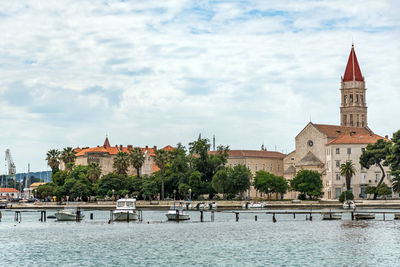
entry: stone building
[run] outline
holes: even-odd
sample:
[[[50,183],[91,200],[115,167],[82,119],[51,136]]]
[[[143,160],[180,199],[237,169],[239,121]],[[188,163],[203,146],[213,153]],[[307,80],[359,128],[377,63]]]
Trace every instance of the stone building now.
[[[116,170],[113,167],[113,162],[118,152],[125,152],[129,153],[134,147],[131,145],[125,146],[119,145],[111,146],[107,136],[102,146],[93,147],[77,148],[75,149],[76,155],[75,165],[87,165],[93,162],[97,162],[100,166],[102,170],[102,176]],[[144,163],[140,171],[140,175],[151,174],[159,169],[155,164],[153,158],[151,157],[155,155],[156,146],[152,147],[145,146],[147,147],[141,148],[144,153]],[[128,175],[135,175],[137,174],[136,170],[131,165],[128,170]],[[168,145],[161,149],[169,151],[174,149],[173,147]],[[64,168],[63,164],[60,165],[61,169]]]
[[[368,144],[373,143],[385,137],[377,135],[368,127],[367,118],[366,93],[364,77],[362,76],[353,45],[352,47],[344,75],[341,79],[341,87],[340,126],[334,125],[317,124],[310,122],[306,126],[295,138],[295,150],[287,155],[284,159],[284,177],[289,180],[295,177],[296,173],[302,169],[315,170],[322,174],[323,184],[324,198],[331,199],[336,199],[344,189],[345,178],[340,176],[339,170],[340,164],[350,160],[355,164],[356,174],[352,179],[351,186],[355,198],[360,198],[365,197],[365,190],[367,186],[375,186],[381,177],[381,170],[376,166],[372,166],[369,170],[363,169],[359,163],[359,159],[362,152]],[[298,195],[293,192],[289,192],[286,197],[290,198],[294,198]],[[390,178],[385,180],[390,188]],[[385,172],[389,171],[388,167],[385,167]]]
[[[263,170],[278,176],[283,176],[283,160],[286,155],[276,151],[256,150],[231,150],[228,152],[228,156],[227,166],[233,167],[239,164],[246,166],[251,172],[254,176],[257,171]],[[264,194],[255,190],[252,185],[249,190],[245,193],[247,198],[267,198]],[[211,154],[217,151],[210,151]]]

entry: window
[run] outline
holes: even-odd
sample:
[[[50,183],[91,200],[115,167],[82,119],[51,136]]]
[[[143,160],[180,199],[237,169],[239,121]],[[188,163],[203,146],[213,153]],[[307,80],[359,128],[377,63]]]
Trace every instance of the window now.
[[[364,184],[366,183],[366,173],[362,173],[361,176],[361,183]]]
[[[248,170],[250,170],[250,164],[248,164]]]
[[[341,188],[335,188],[335,197],[338,198],[339,198],[340,195],[342,190]]]
[[[347,148],[347,154],[350,155],[351,153],[351,148]]]
[[[365,148],[361,148],[362,153],[366,152],[365,151]]]
[[[263,169],[265,172],[265,164],[263,164]]]
[[[354,95],[350,94],[350,103],[353,103],[353,96]]]
[[[379,179],[379,175],[381,174],[377,173],[376,174],[376,179],[375,177],[376,181]]]
[[[336,160],[336,167],[340,167],[340,160]]]
[[[340,154],[340,148],[336,148],[336,154]]]
[[[273,170],[272,163],[270,166],[270,171],[272,171]]]
[[[340,174],[338,173],[336,173],[336,180],[339,181],[341,180]]]
[[[277,170],[280,171],[280,165],[278,163]]]
[[[258,164],[255,164],[255,169],[257,172],[258,168]]]

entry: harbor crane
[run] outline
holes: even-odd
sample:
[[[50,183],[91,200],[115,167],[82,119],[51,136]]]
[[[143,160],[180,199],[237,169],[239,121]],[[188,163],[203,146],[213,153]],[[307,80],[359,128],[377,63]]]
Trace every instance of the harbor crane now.
[[[8,178],[10,178],[14,179],[15,186],[16,184],[15,177],[16,173],[16,167],[11,155],[10,149],[6,149],[5,153],[5,157],[6,167],[8,170],[8,177],[6,174],[6,188],[7,186],[7,182]]]

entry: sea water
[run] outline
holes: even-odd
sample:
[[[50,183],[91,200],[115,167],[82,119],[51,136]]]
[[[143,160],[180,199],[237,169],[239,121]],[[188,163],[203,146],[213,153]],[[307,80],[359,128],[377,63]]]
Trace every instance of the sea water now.
[[[271,215],[260,213],[240,213],[238,223],[233,212],[215,212],[215,221],[211,222],[211,212],[204,212],[204,222],[200,223],[200,212],[190,211],[191,221],[179,222],[166,222],[165,211],[143,211],[143,222],[120,222],[108,223],[110,211],[83,211],[85,218],[80,222],[60,222],[50,219],[39,223],[40,211],[23,211],[21,223],[14,222],[14,211],[3,211],[3,217],[0,223],[0,266],[191,266],[368,266],[400,266],[400,221],[393,221],[393,215],[387,215],[384,222],[382,215],[377,215],[377,220],[367,221],[351,221],[351,216],[347,213],[341,221],[322,221],[321,216],[313,213],[312,221],[306,219],[306,215],[276,215],[277,222],[273,224]],[[55,211],[48,210],[46,215],[52,215]],[[94,218],[90,221],[90,212]]]

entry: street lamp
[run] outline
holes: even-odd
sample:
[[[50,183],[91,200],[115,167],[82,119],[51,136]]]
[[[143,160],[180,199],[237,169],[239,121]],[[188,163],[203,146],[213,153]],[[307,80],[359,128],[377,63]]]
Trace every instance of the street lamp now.
[[[115,197],[114,199],[114,194],[115,190],[113,188],[112,191],[112,199],[114,203]]]
[[[271,201],[271,198],[270,191],[272,189],[268,188],[268,200]]]
[[[175,208],[175,198],[176,190],[174,188],[173,192],[174,196],[174,210]]]
[[[193,189],[189,188],[189,201],[187,202],[191,203],[191,194],[192,190]]]

